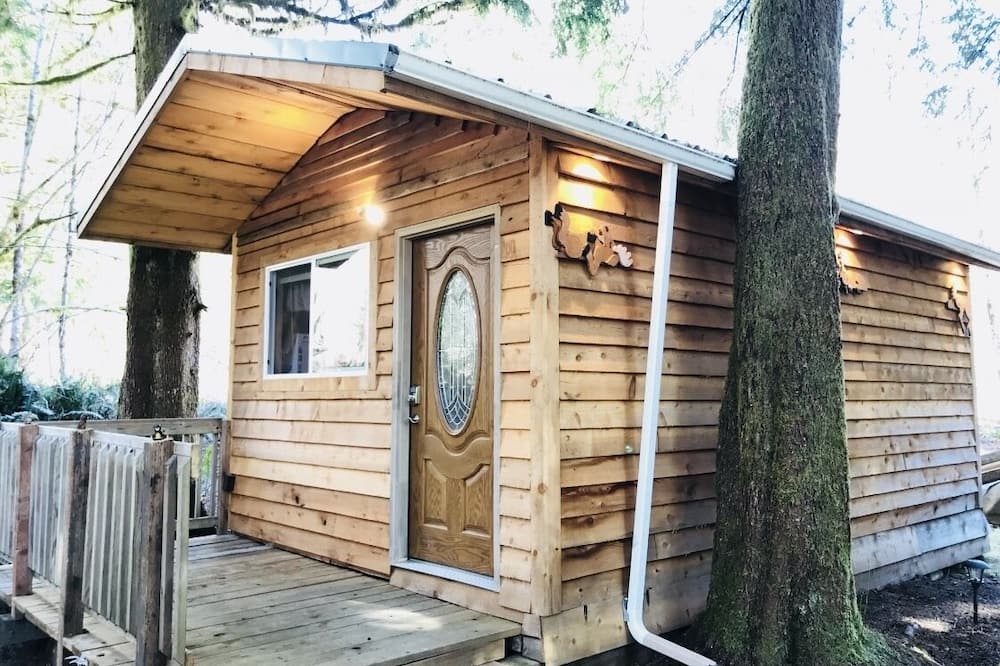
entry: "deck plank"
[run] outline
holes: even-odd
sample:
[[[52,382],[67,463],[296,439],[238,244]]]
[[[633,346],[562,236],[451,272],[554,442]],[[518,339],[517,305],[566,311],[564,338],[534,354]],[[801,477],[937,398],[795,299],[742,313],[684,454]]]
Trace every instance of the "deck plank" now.
[[[373,664],[401,665],[414,663],[481,664],[503,656],[504,639],[520,634],[520,625],[390,585],[387,581],[344,568],[326,564],[238,536],[200,537],[191,541],[187,624],[188,662],[196,665],[271,664],[358,666]],[[91,666],[124,666],[135,661],[135,639],[102,618],[87,610],[83,634],[65,639],[66,648],[87,658]],[[12,573],[10,566],[0,566],[0,600],[15,604],[33,624],[52,635],[58,619],[58,589],[46,581],[36,578],[33,594],[11,600]]]
[[[117,666],[121,664],[135,664],[135,641],[131,636],[108,621],[89,610],[84,611],[84,633],[64,638],[64,644],[70,652],[87,656],[89,666]],[[43,579],[35,577],[31,595],[11,597],[12,579],[10,569],[0,568],[0,600],[16,608],[34,625],[51,637],[57,630],[60,615],[59,608],[60,597],[58,588]]]

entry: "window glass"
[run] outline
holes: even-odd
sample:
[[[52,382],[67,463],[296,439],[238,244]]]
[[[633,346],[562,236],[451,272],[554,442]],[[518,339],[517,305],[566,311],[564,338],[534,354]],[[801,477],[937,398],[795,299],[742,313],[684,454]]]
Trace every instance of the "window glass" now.
[[[310,259],[293,266],[269,270],[270,301],[268,354],[267,363],[269,374],[357,374],[367,369],[369,336],[370,253],[368,244]]]
[[[309,314],[310,266],[306,264],[287,268],[276,271],[272,274],[273,295],[272,308],[272,343],[271,354],[272,372],[276,374],[309,372]]]
[[[313,268],[312,291],[312,371],[319,373],[348,370],[357,370],[366,368],[369,313],[368,291],[370,264],[368,248],[365,246],[347,254],[317,259]]]

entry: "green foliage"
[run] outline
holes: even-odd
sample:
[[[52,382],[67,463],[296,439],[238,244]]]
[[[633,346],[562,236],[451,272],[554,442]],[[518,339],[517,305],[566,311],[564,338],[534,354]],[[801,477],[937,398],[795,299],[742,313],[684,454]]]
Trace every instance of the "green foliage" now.
[[[22,410],[25,397],[25,383],[23,371],[19,370],[14,362],[6,356],[0,356],[0,414],[11,414]]]
[[[111,419],[117,416],[118,385],[101,385],[87,379],[77,378],[51,385],[34,384],[28,381],[12,360],[7,357],[0,357],[0,420],[16,420],[31,415],[41,421],[75,419],[85,414],[92,419]]]
[[[30,25],[26,19],[32,12],[26,1],[22,0],[0,0],[0,46],[4,51],[6,56],[0,64],[0,72],[8,72],[17,61],[26,61],[29,57],[29,44],[35,40],[36,28]]]
[[[217,401],[202,401],[198,406],[196,414],[198,418],[226,418],[226,407],[224,403]]]
[[[976,2],[969,0],[952,0],[954,11],[943,20],[953,27],[952,40],[957,50],[957,64],[966,69],[977,68],[986,73],[991,73],[1000,85],[1000,14],[994,14],[983,9]]]
[[[475,11],[483,13],[499,7],[526,24],[531,18],[531,9],[527,0],[425,0],[421,2],[404,3],[399,0],[386,0],[352,3],[311,2],[307,0],[199,0],[198,9],[231,24],[239,26],[254,34],[275,35],[287,30],[309,25],[338,26],[352,27],[365,36],[393,32],[406,28],[444,21],[452,12]]]
[[[606,42],[611,35],[609,26],[613,18],[624,13],[628,10],[627,0],[558,0],[554,20],[554,31],[557,44],[557,52],[564,56],[571,45],[581,52],[589,51],[594,45]]]
[[[37,414],[40,420],[54,419],[60,420],[78,417],[85,414],[92,418],[110,419],[115,418],[117,411],[118,389],[116,385],[99,385],[87,379],[77,378],[67,380],[60,384],[45,386],[34,386],[29,393],[32,399],[27,406],[29,410]]]

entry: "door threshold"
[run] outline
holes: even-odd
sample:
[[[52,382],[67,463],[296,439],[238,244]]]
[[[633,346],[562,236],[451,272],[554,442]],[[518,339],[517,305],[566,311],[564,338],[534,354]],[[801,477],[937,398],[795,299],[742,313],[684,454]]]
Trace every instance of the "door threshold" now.
[[[500,585],[499,577],[486,575],[437,563],[414,559],[406,559],[393,563],[394,567],[408,570],[464,584],[498,593]]]

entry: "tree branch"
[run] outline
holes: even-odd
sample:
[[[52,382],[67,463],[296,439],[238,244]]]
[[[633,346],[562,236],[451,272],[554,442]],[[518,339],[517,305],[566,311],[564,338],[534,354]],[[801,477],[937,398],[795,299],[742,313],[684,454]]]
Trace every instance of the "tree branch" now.
[[[116,61],[134,56],[134,50],[126,53],[120,54],[107,59],[74,72],[54,76],[38,80],[30,81],[10,81],[0,82],[0,86],[41,86],[56,85],[70,82],[83,77]]]

